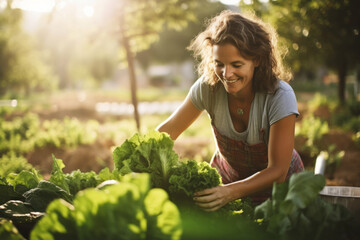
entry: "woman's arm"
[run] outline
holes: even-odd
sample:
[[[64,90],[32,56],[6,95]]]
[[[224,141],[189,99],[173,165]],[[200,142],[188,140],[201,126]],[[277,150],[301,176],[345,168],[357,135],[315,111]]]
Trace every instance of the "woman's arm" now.
[[[198,205],[208,211],[215,211],[229,202],[255,193],[266,189],[272,186],[273,182],[279,183],[284,181],[288,171],[294,146],[295,115],[291,115],[282,119],[271,125],[270,130],[268,150],[268,166],[266,169],[262,170],[247,178],[236,182],[201,191],[195,194],[194,199]]]
[[[173,140],[176,140],[178,136],[192,124],[197,118],[200,115],[201,111],[196,108],[190,99],[189,95],[188,95],[182,104],[169,118],[159,125],[156,129],[157,130],[161,132],[167,132]]]

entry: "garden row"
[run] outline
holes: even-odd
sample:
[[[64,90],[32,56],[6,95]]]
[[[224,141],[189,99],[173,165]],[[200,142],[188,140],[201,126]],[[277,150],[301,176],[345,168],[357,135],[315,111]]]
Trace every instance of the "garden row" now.
[[[201,210],[191,201],[194,192],[221,184],[221,179],[216,170],[207,163],[190,160],[180,159],[173,149],[173,142],[167,134],[151,131],[144,135],[135,134],[114,150],[113,157],[115,168],[111,172],[107,167],[98,173],[74,171],[70,173],[63,173],[64,163],[53,156],[53,170],[49,180],[44,180],[34,169],[8,174],[0,179],[0,239],[7,239],[141,239],[355,239],[358,233],[356,227],[358,223],[352,213],[343,206],[325,202],[318,196],[325,183],[324,177],[310,172],[304,172],[292,176],[289,181],[279,184],[274,184],[272,198],[257,206],[252,206],[250,199],[240,199],[228,204],[216,212],[208,213]]]

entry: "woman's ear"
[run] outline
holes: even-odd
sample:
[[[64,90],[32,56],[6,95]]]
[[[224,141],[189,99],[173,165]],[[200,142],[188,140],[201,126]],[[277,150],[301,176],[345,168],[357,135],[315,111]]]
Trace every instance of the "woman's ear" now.
[[[256,57],[253,61],[255,67],[258,67],[260,64],[260,60],[257,58]]]

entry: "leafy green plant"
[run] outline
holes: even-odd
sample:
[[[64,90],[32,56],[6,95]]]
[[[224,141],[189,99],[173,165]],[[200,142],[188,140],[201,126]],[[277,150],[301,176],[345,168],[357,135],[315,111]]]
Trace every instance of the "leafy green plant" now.
[[[323,154],[326,165],[325,171],[327,176],[329,176],[330,179],[332,179],[337,168],[340,164],[345,154],[345,151],[337,151],[335,145],[329,145],[327,151],[323,151],[319,154]]]
[[[31,240],[44,239],[124,239],[180,239],[181,233],[181,222],[180,215],[176,206],[168,200],[167,193],[161,189],[150,189],[150,176],[147,174],[126,175],[119,183],[107,187],[102,190],[98,189],[92,189],[84,190],[75,197],[73,206],[61,200],[56,200],[49,205],[46,216],[42,218],[31,233]]]
[[[211,167],[207,162],[197,162],[193,160],[189,160],[180,163],[179,166],[175,167],[169,180],[169,190],[170,194],[179,195],[184,194],[188,197],[192,197],[194,193],[207,188],[211,188],[217,186],[221,184],[221,177],[218,173],[216,169]]]
[[[355,134],[353,134],[352,138],[356,145],[360,147],[360,131],[356,132]]]
[[[11,220],[0,218],[0,239],[13,240],[25,240],[25,238],[20,234],[18,230],[13,224]]]
[[[310,112],[310,113],[314,113],[315,110],[322,106],[328,107],[331,113],[332,112],[333,112],[336,107],[336,101],[331,101],[331,99],[325,95],[318,92],[316,92],[312,100],[309,101],[307,105]]]
[[[329,129],[328,123],[312,115],[310,115],[302,120],[301,124],[296,124],[295,131],[295,136],[299,136],[300,135],[305,137],[306,138],[306,142],[304,146],[300,149],[309,153],[311,157],[317,156],[320,153],[321,149],[316,145],[319,140],[321,139],[324,134],[328,133]]]
[[[5,154],[3,154],[0,158],[0,166],[1,164],[0,172],[0,176],[6,177],[8,174],[13,173],[19,173],[23,170],[30,170],[33,166],[28,162],[26,158],[22,156],[18,156],[13,152],[9,152]]]
[[[255,208],[255,217],[263,219],[262,224],[266,231],[272,233],[278,233],[282,239],[342,239],[345,233],[351,234],[354,233],[353,217],[349,210],[343,206],[329,203],[319,198],[319,193],[325,185],[325,178],[321,175],[315,175],[311,172],[303,172],[292,175],[289,181],[278,184],[274,183],[273,188],[272,198],[263,203]]]
[[[127,140],[113,151],[113,158],[116,169],[123,175],[133,172],[150,173],[153,187],[159,187],[167,189],[168,184],[172,169],[172,168],[178,164],[178,156],[173,149],[174,144],[168,134],[155,131],[151,131],[144,135],[136,134]]]
[[[97,174],[93,171],[86,172],[82,172],[79,170],[75,170],[70,173],[65,174],[62,170],[65,166],[62,160],[58,159],[53,156],[53,167],[50,178],[50,181],[60,187],[73,196],[75,196],[78,192],[87,188],[93,188],[104,181],[109,180],[120,180],[120,174],[116,170],[111,173],[107,167],[103,169]]]

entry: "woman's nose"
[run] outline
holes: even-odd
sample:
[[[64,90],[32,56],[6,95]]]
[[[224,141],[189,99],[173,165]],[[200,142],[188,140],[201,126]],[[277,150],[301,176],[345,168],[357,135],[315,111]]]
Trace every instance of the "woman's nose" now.
[[[233,73],[233,71],[231,67],[229,66],[224,66],[223,71],[223,77],[226,79],[230,79]]]

